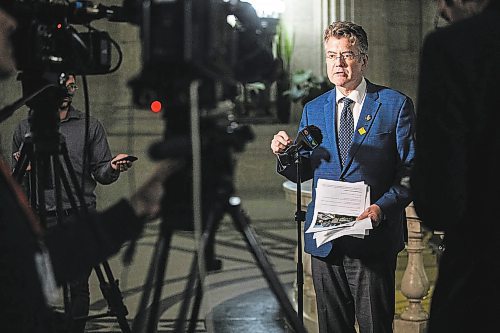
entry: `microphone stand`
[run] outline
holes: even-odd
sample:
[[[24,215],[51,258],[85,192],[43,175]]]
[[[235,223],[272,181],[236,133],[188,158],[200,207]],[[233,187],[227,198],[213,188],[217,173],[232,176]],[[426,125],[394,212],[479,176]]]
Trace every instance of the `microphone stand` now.
[[[303,291],[304,279],[303,274],[302,241],[302,224],[305,220],[305,213],[302,209],[301,200],[301,170],[302,158],[298,149],[295,156],[296,174],[296,208],[295,219],[297,227],[297,276],[296,280],[297,288],[297,311],[299,318],[300,322],[303,323]]]
[[[297,275],[296,279],[297,291],[297,313],[301,324],[303,324],[303,288],[304,284],[303,265],[302,233],[302,226],[305,221],[306,212],[302,211],[301,188],[302,178],[301,180],[302,166],[302,162],[303,158],[300,153],[301,149],[311,151],[317,148],[322,142],[323,137],[319,128],[313,125],[310,125],[303,128],[299,133],[295,141],[296,143],[285,150],[280,156],[286,157],[286,161],[283,165],[289,166],[292,162],[290,158],[292,155],[296,168],[296,208],[295,219],[297,226]],[[329,160],[330,156],[327,150],[320,148],[321,153],[317,155],[316,168],[322,159]]]

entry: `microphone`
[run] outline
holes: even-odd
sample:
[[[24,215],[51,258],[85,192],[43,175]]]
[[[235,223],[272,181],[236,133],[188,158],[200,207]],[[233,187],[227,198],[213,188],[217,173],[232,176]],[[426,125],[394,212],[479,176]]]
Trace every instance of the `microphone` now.
[[[294,143],[288,147],[286,149],[284,152],[278,155],[281,163],[284,165],[289,165],[293,163],[295,159],[297,154],[302,150],[308,151],[312,151],[322,143],[323,137],[320,129],[313,125],[308,125],[301,130],[298,135]]]

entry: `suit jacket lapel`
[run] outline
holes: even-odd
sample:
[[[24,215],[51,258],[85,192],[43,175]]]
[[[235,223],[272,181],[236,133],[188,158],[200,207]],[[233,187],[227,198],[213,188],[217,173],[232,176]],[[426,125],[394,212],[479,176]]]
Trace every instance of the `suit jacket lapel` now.
[[[339,158],[339,154],[337,142],[336,114],[337,110],[336,109],[336,90],[332,88],[332,90],[328,97],[324,106],[324,111],[323,113],[325,117],[325,122],[327,131],[326,135],[328,139],[329,150],[333,158]],[[325,136],[325,133],[322,134]]]
[[[378,100],[378,94],[375,90],[373,85],[367,79],[367,92],[358,122],[355,127],[353,139],[346,161],[344,168],[342,169],[341,178],[345,174],[351,163],[353,158],[369,132],[372,124],[378,111],[381,104]]]

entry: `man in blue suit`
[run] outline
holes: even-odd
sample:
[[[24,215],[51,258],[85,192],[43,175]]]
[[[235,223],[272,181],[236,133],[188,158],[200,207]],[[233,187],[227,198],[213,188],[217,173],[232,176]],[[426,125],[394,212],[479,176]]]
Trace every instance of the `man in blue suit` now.
[[[370,82],[363,76],[368,64],[368,43],[366,33],[361,26],[348,22],[334,22],[324,32],[324,43],[328,78],[336,87],[304,105],[299,131],[308,125],[315,125],[321,130],[323,137],[321,146],[329,151],[331,157],[329,162],[322,162],[315,170],[312,164],[316,150],[303,163],[301,180],[313,179],[313,197],[307,209],[305,231],[311,223],[315,204],[315,190],[318,179],[327,179],[354,183],[363,181],[371,187],[371,205],[359,215],[358,219],[370,218],[374,227],[364,239],[344,236],[318,247],[311,233],[305,233],[305,251],[312,255],[312,272],[317,301],[319,332],[356,332],[354,326],[356,319],[361,332],[391,332],[395,306],[395,271],[397,255],[404,247],[405,208],[411,201],[409,186],[409,174],[413,163],[415,142],[415,116],[412,100],[400,92]],[[274,136],[270,147],[275,154],[281,154],[292,142],[287,132],[281,131]],[[294,165],[284,166],[278,159],[278,171],[292,181],[296,181],[296,169]]]

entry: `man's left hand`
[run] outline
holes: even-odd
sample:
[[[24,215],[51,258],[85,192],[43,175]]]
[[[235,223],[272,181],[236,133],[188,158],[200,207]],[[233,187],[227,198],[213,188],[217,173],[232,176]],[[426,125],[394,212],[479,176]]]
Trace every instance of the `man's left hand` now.
[[[383,217],[383,213],[381,209],[378,205],[374,204],[372,205],[371,205],[357,217],[357,220],[361,220],[367,218],[368,216],[371,220],[373,227],[377,227],[380,223],[381,222]]]
[[[126,154],[121,153],[121,154],[116,155],[111,161],[111,167],[115,170],[119,172],[123,172],[128,170],[128,169],[132,167],[132,163],[131,161],[123,160],[121,160],[130,155]]]

